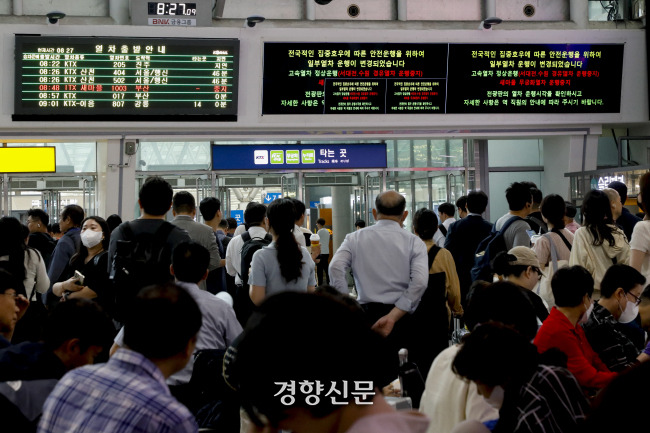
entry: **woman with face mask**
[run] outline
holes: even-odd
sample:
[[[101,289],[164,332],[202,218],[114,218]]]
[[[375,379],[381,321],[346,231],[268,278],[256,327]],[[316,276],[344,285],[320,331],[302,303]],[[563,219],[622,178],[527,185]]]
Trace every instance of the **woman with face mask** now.
[[[110,239],[110,233],[107,223],[102,217],[90,216],[83,220],[81,227],[81,243],[79,249],[70,259],[70,267],[76,273],[73,277],[65,281],[54,284],[51,292],[62,301],[75,298],[93,299],[105,308],[110,307],[108,300],[109,283],[108,272],[108,247]]]
[[[650,348],[646,347],[645,351],[641,353],[634,344],[622,330],[621,324],[630,322],[635,319],[638,314],[638,305],[641,300],[641,295],[646,281],[644,276],[632,267],[625,265],[614,265],[608,269],[601,283],[601,299],[593,304],[593,310],[583,327],[588,340],[592,347],[611,371],[621,371],[639,362],[647,361],[650,357],[645,352],[650,353]]]
[[[589,405],[577,381],[567,369],[553,365],[545,365],[535,347],[528,338],[509,327],[497,322],[489,322],[475,328],[465,340],[453,362],[452,369],[458,375],[475,383],[479,392],[488,403],[499,410],[499,419],[492,433],[520,433],[575,432],[584,421]]]

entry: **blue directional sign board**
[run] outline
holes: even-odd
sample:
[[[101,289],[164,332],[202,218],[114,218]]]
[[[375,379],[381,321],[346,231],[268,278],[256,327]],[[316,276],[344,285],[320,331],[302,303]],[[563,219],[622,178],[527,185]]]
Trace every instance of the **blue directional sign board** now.
[[[230,213],[230,217],[235,219],[237,221],[237,225],[245,224],[244,223],[244,210],[231,210]]]
[[[339,169],[387,168],[386,146],[384,143],[368,144],[342,144],[290,145],[212,145],[212,170],[272,170]]]
[[[269,204],[276,199],[277,199],[281,198],[282,194],[280,193],[269,193],[267,192],[264,196],[264,201],[263,199],[264,204]]]

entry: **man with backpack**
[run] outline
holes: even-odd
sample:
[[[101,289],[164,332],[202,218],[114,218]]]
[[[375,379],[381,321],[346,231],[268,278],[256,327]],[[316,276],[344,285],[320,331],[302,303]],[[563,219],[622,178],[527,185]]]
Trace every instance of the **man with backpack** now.
[[[506,189],[506,198],[508,202],[510,211],[495,223],[492,230],[488,236],[480,242],[476,250],[474,266],[471,271],[472,281],[482,280],[492,282],[491,262],[499,252],[508,251],[517,246],[522,246],[530,248],[531,244],[529,233],[531,229],[525,218],[531,213],[533,200],[530,187],[524,183],[514,182]]]
[[[235,277],[236,291],[234,298],[234,309],[240,322],[244,327],[254,307],[249,295],[248,276],[250,266],[254,252],[271,243],[272,239],[271,235],[267,234],[268,228],[268,220],[266,216],[266,206],[256,202],[250,202],[246,208],[244,215],[245,224],[248,230],[241,235],[233,237],[226,250],[226,269],[229,274]]]
[[[171,185],[163,178],[155,176],[147,178],[140,189],[138,202],[141,212],[141,217],[133,221],[123,223],[115,229],[111,235],[109,247],[109,275],[114,284],[116,307],[116,320],[120,319],[125,307],[135,296],[142,287],[167,282],[172,278],[169,269],[173,247],[183,242],[191,241],[189,234],[184,230],[166,221],[165,216],[171,207],[173,192]]]

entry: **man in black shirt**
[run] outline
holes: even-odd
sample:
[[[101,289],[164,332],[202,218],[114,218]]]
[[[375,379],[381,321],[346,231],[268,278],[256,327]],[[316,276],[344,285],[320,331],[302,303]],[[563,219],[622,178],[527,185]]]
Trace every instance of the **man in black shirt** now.
[[[629,242],[630,238],[631,239],[634,227],[641,219],[634,215],[624,206],[627,199],[627,194],[628,190],[626,185],[622,182],[618,181],[614,181],[609,183],[607,187],[616,190],[619,194],[621,202],[623,206],[621,216],[615,221],[623,230]]]
[[[27,224],[30,234],[28,240],[28,245],[39,251],[45,262],[46,268],[49,268],[54,248],[56,245],[56,241],[50,236],[48,232],[49,216],[42,209],[30,209],[27,213]]]

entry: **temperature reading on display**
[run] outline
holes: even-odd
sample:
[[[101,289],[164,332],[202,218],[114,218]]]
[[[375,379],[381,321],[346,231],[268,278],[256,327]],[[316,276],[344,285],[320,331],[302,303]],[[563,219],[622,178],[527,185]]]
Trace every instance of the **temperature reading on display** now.
[[[148,15],[167,16],[196,16],[196,3],[185,3],[163,2],[148,2]]]

